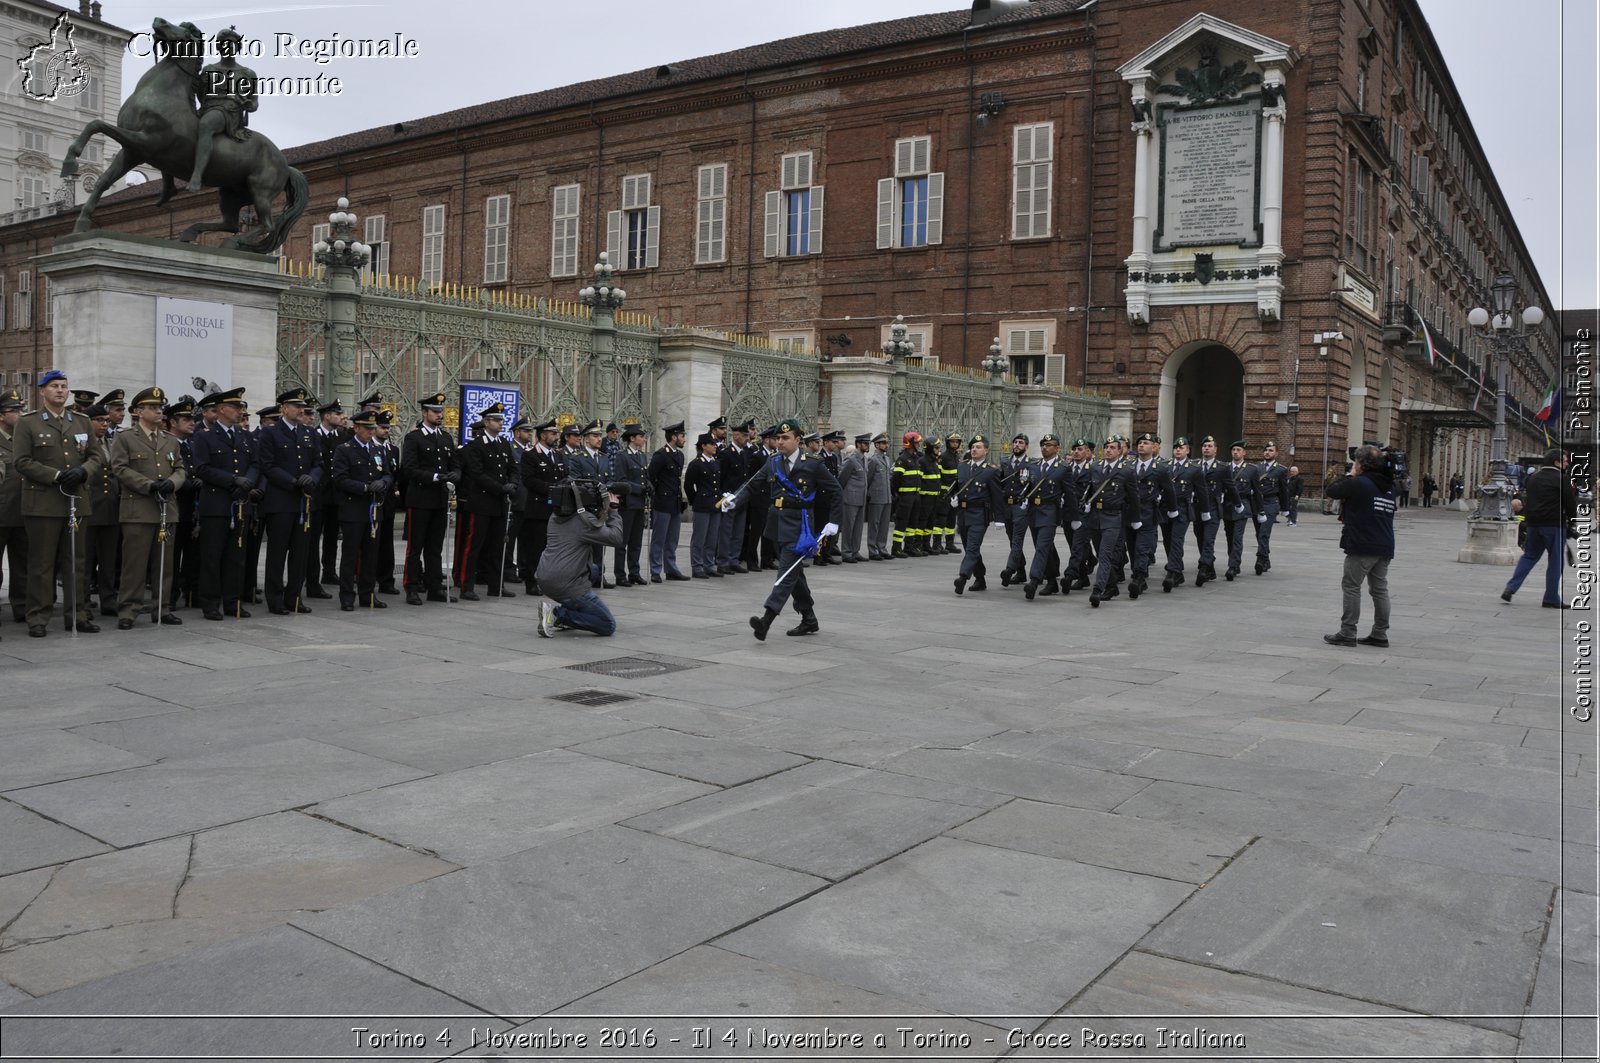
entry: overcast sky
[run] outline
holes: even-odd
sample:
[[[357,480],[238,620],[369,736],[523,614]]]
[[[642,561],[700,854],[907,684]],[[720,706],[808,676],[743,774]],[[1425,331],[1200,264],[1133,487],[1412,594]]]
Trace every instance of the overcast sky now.
[[[605,3],[540,0],[472,0],[452,5],[422,0],[387,0],[381,3],[206,3],[182,8],[159,0],[105,0],[104,18],[131,30],[148,29],[153,17],[194,21],[209,33],[233,23],[248,38],[261,40],[265,55],[244,60],[260,74],[273,77],[337,76],[344,85],[339,96],[265,99],[255,125],[286,147],[478,103],[820,30],[925,13],[970,8],[953,0],[813,0],[793,6],[747,0],[609,0]],[[1599,306],[1596,171],[1597,28],[1595,0],[1420,0],[1554,306]],[[280,33],[302,38],[375,38],[398,33],[417,42],[416,58],[316,61],[279,53]],[[124,91],[130,91],[151,60],[130,55],[124,71]]]

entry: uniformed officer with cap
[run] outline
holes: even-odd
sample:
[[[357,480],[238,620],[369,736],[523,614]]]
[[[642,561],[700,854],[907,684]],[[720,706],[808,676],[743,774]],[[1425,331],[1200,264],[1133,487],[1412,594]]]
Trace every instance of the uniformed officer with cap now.
[[[383,498],[392,488],[395,473],[387,460],[384,449],[375,437],[381,411],[365,407],[352,419],[353,437],[336,447],[329,479],[339,498],[339,516],[343,543],[339,571],[339,597],[341,611],[352,611],[359,605],[364,608],[387,608],[375,590],[381,573],[379,564]]]
[[[952,432],[946,435],[943,452],[939,456],[941,498],[948,499],[953,492],[965,445],[961,434]],[[945,553],[953,553],[957,551],[956,538],[958,530],[957,513],[940,506],[934,511],[941,526],[937,531],[943,535]]]
[[[948,516],[948,507],[945,503],[942,487],[942,470],[938,454],[939,441],[931,436],[924,439],[919,463],[922,479],[920,484],[917,522],[926,553],[930,555],[942,555],[946,553],[943,535],[943,522]]]
[[[325,480],[319,489],[316,513],[313,518],[305,579],[307,598],[332,598],[322,585],[338,581],[336,569],[339,533],[339,497],[330,480]],[[314,431],[319,447],[322,467],[331,473],[334,451],[352,434],[345,424],[346,416],[343,406],[337,399],[316,408],[320,424]]]
[[[1068,468],[1060,458],[1060,439],[1053,433],[1047,433],[1040,438],[1041,459],[1023,502],[1023,516],[1030,530],[1034,552],[1024,591],[1026,600],[1033,600],[1043,584],[1045,596],[1060,593],[1060,560],[1055,544],[1056,531],[1060,524],[1060,510]]]
[[[177,438],[164,429],[163,390],[156,386],[138,392],[131,403],[137,423],[129,430],[118,433],[111,445],[111,466],[120,484],[119,516],[122,528],[122,558],[117,606],[118,630],[130,630],[142,609],[147,583],[154,591],[160,623],[181,626],[182,620],[166,610],[175,573],[174,532],[177,513],[176,498],[187,477]]]
[[[123,428],[126,417],[126,402],[124,388],[115,388],[98,397],[95,404],[105,407],[107,419],[106,437],[108,441]]]
[[[601,420],[592,420],[583,427],[579,446],[566,456],[565,462],[568,478],[575,481],[595,483],[604,489],[612,479],[611,461],[602,448],[604,429]],[[593,565],[598,567],[592,583],[597,588],[611,588],[615,583],[604,567],[604,545],[597,542],[591,544]]]
[[[97,403],[88,410],[91,429],[107,458],[98,471],[89,478],[87,489],[89,502],[87,543],[89,556],[84,570],[93,608],[93,598],[98,598],[100,615],[114,618],[117,614],[116,600],[120,573],[118,565],[120,535],[118,482],[112,471],[109,456],[110,440],[108,435],[111,419],[105,407]]]
[[[460,506],[465,515],[466,530],[457,532],[464,542],[455,572],[462,601],[479,601],[473,586],[481,576],[487,585],[486,592],[490,597],[516,597],[504,586],[503,574],[504,537],[512,500],[520,484],[520,466],[509,442],[501,437],[505,416],[504,406],[497,401],[484,408],[473,439],[461,451],[463,497]]]
[[[457,451],[452,435],[441,426],[448,397],[441,392],[418,397],[420,423],[406,435],[402,443],[399,473],[405,486],[407,546],[402,581],[408,605],[421,605],[425,601],[447,603],[451,600],[444,574],[442,554],[455,487],[461,482]]]
[[[716,551],[722,513],[718,506],[723,493],[716,437],[708,432],[697,437],[695,458],[685,464],[683,488],[693,515],[690,550],[691,574],[693,579],[721,578],[726,574],[717,567]]]
[[[639,423],[627,423],[621,430],[622,448],[613,461],[612,491],[619,499],[617,510],[623,524],[623,542],[614,551],[614,578],[618,589],[627,586],[647,586],[649,581],[643,574],[641,563],[646,508],[649,497],[647,474],[650,458],[645,450],[646,432]],[[733,519],[743,519],[741,513]]]
[[[556,421],[552,419],[535,425],[533,446],[520,455],[520,477],[528,498],[517,552],[522,561],[520,572],[526,593],[539,596],[542,590],[536,575],[539,563],[547,545],[549,521],[554,512],[553,493],[555,486],[566,478],[565,465],[557,447],[560,429]]]
[[[1247,447],[1243,439],[1233,441],[1231,448],[1232,462],[1224,472],[1226,489],[1228,493],[1225,517],[1228,551],[1228,566],[1224,577],[1230,582],[1238,575],[1242,564],[1245,531],[1261,511],[1261,495],[1258,468],[1246,460]]]
[[[56,571],[61,569],[69,602],[63,618],[70,631],[75,617],[77,630],[88,634],[100,631],[88,611],[85,573],[87,529],[87,482],[105,466],[105,453],[85,416],[67,409],[70,392],[64,371],[51,369],[41,375],[36,386],[39,409],[19,417],[13,436],[13,462],[22,479],[21,513],[28,538],[27,626],[30,637],[45,637],[54,601]]]
[[[395,547],[395,530],[398,514],[403,503],[404,486],[399,473],[401,454],[400,446],[394,439],[395,413],[388,409],[378,410],[373,443],[381,450],[384,461],[384,469],[390,478],[390,486],[382,497],[378,543],[377,574],[377,592],[382,595],[398,596],[401,592],[395,581],[396,556]]]
[[[1074,505],[1071,512],[1063,514],[1064,532],[1069,545],[1069,561],[1061,578],[1068,589],[1087,589],[1097,563],[1095,530],[1097,526],[1089,502],[1095,484],[1090,470],[1094,457],[1094,443],[1082,436],[1070,440],[1067,482],[1067,488]]]
[[[723,492],[739,492],[758,465],[755,445],[750,440],[752,425],[747,421],[730,427],[730,439],[718,448],[717,455]],[[716,551],[716,569],[724,575],[742,574],[748,571],[743,561],[748,515],[747,499],[741,497],[735,510],[720,514],[718,541]]]
[[[839,472],[837,476],[841,485],[842,522],[840,540],[841,559],[845,563],[856,563],[866,560],[861,554],[861,543],[867,504],[867,475],[866,456],[870,446],[871,434],[855,435],[852,447],[839,449]]]
[[[1258,481],[1261,507],[1255,516],[1255,532],[1257,543],[1255,571],[1258,576],[1271,569],[1270,542],[1272,530],[1280,513],[1288,510],[1291,503],[1288,468],[1277,461],[1277,448],[1275,442],[1269,441],[1263,446],[1263,459],[1258,468]]]
[[[712,435],[719,449],[727,439],[729,423],[725,415],[720,415],[707,424],[707,432]]]
[[[1206,434],[1201,441],[1201,451],[1193,484],[1194,488],[1195,532],[1198,551],[1196,587],[1203,587],[1206,582],[1216,580],[1215,563],[1215,538],[1223,517],[1227,495],[1223,465],[1218,460],[1218,445],[1214,436]]]
[[[892,467],[892,487],[895,497],[893,518],[894,522],[892,556],[896,558],[924,556],[925,552],[919,538],[920,529],[917,525],[922,476],[920,453],[921,435],[913,430],[907,430],[902,437],[902,447]]]
[[[265,604],[273,615],[311,612],[302,597],[315,512],[318,508],[320,491],[327,473],[322,464],[322,449],[308,424],[306,411],[311,399],[304,388],[295,387],[276,396],[281,415],[277,423],[260,429],[256,437],[257,459],[265,484],[261,508],[266,538]]]
[[[522,570],[529,568],[530,561],[521,551],[524,535],[524,529],[528,519],[528,491],[522,483],[520,474],[522,459],[534,445],[534,422],[525,415],[517,418],[510,427],[512,452],[517,460],[519,489],[513,496],[511,519],[508,535],[504,578],[510,582],[525,579]]]
[[[747,481],[744,497],[748,499],[749,522],[746,532],[746,563],[751,571],[777,569],[777,544],[767,532],[767,510],[770,504],[766,477],[755,475],[768,464],[776,452],[776,426],[765,426],[758,433],[760,444],[753,456],[754,471]]]
[[[1119,595],[1112,571],[1118,563],[1124,540],[1124,510],[1135,505],[1133,463],[1126,454],[1124,437],[1114,434],[1106,439],[1100,460],[1090,466],[1091,491],[1085,503],[1096,539],[1097,564],[1091,584],[1090,605],[1098,609],[1100,602]]]
[[[843,445],[846,438],[844,431],[835,429],[821,436],[819,455],[830,473],[838,480],[841,474]],[[842,563],[843,555],[839,544],[840,537],[836,536],[821,545],[816,561],[818,565]]]
[[[867,500],[866,507],[868,560],[887,560],[891,558],[890,543],[894,497],[892,486],[893,465],[889,453],[887,432],[870,435],[871,451],[865,455]]]
[[[240,619],[251,616],[240,601],[246,586],[244,562],[251,496],[261,491],[261,480],[252,439],[240,426],[244,387],[216,394],[217,426],[192,438],[193,469],[201,484],[197,507],[200,530],[200,562],[198,600],[206,620],[221,621],[226,613]]]
[[[1185,583],[1184,542],[1195,513],[1195,483],[1200,473],[1198,466],[1189,460],[1190,444],[1187,436],[1179,436],[1174,440],[1172,460],[1168,467],[1169,487],[1168,503],[1162,519],[1162,533],[1166,556],[1165,574],[1162,585],[1163,593]]]
[[[684,422],[680,421],[663,427],[666,443],[654,453],[646,472],[652,501],[653,520],[650,549],[651,582],[660,584],[663,580],[686,581],[691,578],[682,574],[676,563],[682,516],[687,507],[682,484],[685,459],[682,449],[686,436]]]
[[[1030,440],[1026,434],[1019,433],[1012,438],[1010,452],[1000,463],[1000,481],[1003,503],[1002,513],[1009,545],[1007,562],[1001,573],[1002,587],[1025,581],[1028,569],[1024,548],[1028,533],[1029,523],[1023,503],[1035,477],[1035,463],[1028,455]]]
[[[1144,431],[1136,439],[1137,456],[1134,460],[1134,492],[1131,506],[1125,508],[1124,517],[1127,526],[1125,540],[1132,571],[1129,586],[1129,599],[1136,599],[1147,589],[1149,568],[1153,562],[1158,539],[1159,519],[1170,509],[1168,476],[1164,460],[1159,456],[1160,437],[1154,433]]]
[[[27,536],[21,512],[22,478],[15,468],[13,447],[15,430],[26,404],[18,390],[9,389],[0,392],[0,552],[9,563],[9,600],[14,621],[22,624],[26,615],[27,559]]]
[[[361,400],[357,404],[359,410],[367,410],[378,411],[384,406],[384,399],[380,390]]]
[[[199,567],[199,553],[197,509],[200,483],[193,469],[192,440],[197,428],[195,399],[185,394],[164,409],[167,430],[176,438],[186,477],[176,494],[176,525],[174,531],[174,576],[171,596],[166,603],[168,612],[181,607],[192,607],[196,601]]]
[[[981,553],[982,544],[990,523],[998,518],[1005,503],[998,468],[988,462],[988,440],[979,433],[971,439],[967,459],[960,464],[951,494],[951,506],[958,525],[963,546],[963,557],[953,586],[958,597],[964,594],[969,580],[973,580],[971,589],[976,592],[986,590],[986,572]]]

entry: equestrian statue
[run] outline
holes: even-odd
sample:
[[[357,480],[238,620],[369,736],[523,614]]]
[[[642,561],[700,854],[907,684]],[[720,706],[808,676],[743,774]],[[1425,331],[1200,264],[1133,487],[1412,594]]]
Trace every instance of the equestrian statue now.
[[[201,69],[205,35],[190,22],[175,25],[157,17],[151,27],[158,59],[120,108],[116,125],[100,120],[89,121],[69,148],[60,173],[68,179],[77,173],[80,154],[91,137],[102,133],[122,146],[85,201],[73,231],[82,232],[95,228],[94,214],[102,193],[134,168],[148,163],[162,172],[161,206],[172,198],[179,178],[193,191],[207,185],[218,189],[222,217],[218,221],[195,223],[179,239],[192,243],[201,232],[231,232],[221,247],[268,254],[282,245],[307,206],[310,191],[305,177],[268,138],[247,128],[249,114],[257,109],[256,74],[235,60],[243,39],[231,26],[214,37],[221,60]],[[245,205],[254,208],[256,227],[241,233],[240,214]],[[272,205],[280,193],[286,193],[285,212],[274,221]]]

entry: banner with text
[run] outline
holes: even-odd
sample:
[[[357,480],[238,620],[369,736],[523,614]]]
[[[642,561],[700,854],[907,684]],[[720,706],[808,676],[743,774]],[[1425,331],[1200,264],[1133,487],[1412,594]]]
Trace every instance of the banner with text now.
[[[157,297],[155,352],[156,383],[172,402],[185,393],[198,399],[211,392],[227,390],[232,387],[234,322],[232,304]],[[270,404],[267,397],[246,395],[246,400],[256,406]]]
[[[464,445],[471,440],[471,427],[481,419],[481,413],[487,407],[497,402],[503,405],[506,415],[499,438],[512,441],[511,427],[521,414],[521,394],[519,385],[499,382],[463,382],[461,384],[461,400],[460,443]]]

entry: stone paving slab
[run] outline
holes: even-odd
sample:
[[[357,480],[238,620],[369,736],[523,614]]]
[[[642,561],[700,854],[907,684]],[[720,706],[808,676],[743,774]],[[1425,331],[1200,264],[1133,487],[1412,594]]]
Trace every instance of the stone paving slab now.
[[[1297,801],[1214,787],[1157,781],[1111,811],[1128,816],[1193,826],[1222,833],[1302,842],[1336,848],[1365,851],[1382,831],[1390,816],[1387,807],[1349,807]]]
[[[1512,875],[1575,888],[1593,890],[1593,869],[1596,865],[1595,848],[1522,835],[1444,825],[1435,823],[1397,818],[1391,821],[1369,851],[1445,866],[1476,870],[1492,868],[1496,874]]]
[[[12,791],[7,798],[120,846],[188,832],[416,778],[424,773],[300,737],[80,779]]]
[[[840,762],[861,766],[873,766],[884,760],[916,748],[916,741],[889,734],[820,725],[809,725],[789,720],[768,720],[738,732],[740,739],[771,749],[780,749],[806,757]]]
[[[661,728],[647,728],[586,742],[572,747],[574,752],[719,786],[733,786],[807,763],[807,758],[776,750],[724,740],[708,739]]]
[[[150,764],[152,760],[109,744],[60,730],[33,730],[8,734],[0,744],[0,787],[8,790]]]
[[[1084,808],[1109,809],[1135,794],[1146,785],[1141,779],[1069,765],[963,750],[921,749],[883,762],[880,766],[884,771],[923,777],[989,790],[1001,794]]]
[[[189,758],[292,738],[314,736],[354,727],[379,727],[392,721],[410,718],[410,713],[354,700],[318,699],[314,701],[294,700],[274,704],[265,712],[260,704],[232,705],[175,711],[72,728],[71,734],[156,759]]]
[[[1185,884],[941,837],[716,942],[729,950],[957,1015],[1010,1016],[1046,1014],[1056,1010],[1187,897],[1193,888]]]
[[[708,785],[568,751],[556,750],[456,771],[318,805],[313,813],[406,846],[414,847],[465,866],[528,849],[713,791]]]
[[[1306,771],[1299,768],[1247,763],[1242,759],[1228,759],[1174,751],[1158,751],[1131,769],[1139,776],[1166,781],[1274,796],[1311,803],[1361,809],[1385,807],[1399,792],[1399,784],[1360,779],[1325,771]]]
[[[1534,967],[1552,887],[1530,880],[1441,867],[1404,859],[1317,849],[1268,840],[1258,843],[1140,945],[1147,951],[1422,1013],[1462,1015],[1471,1024],[1515,1035],[1519,1023],[1503,1016],[1520,1015]],[[1373,948],[1374,943],[1403,941],[1404,949]]]
[[[8,800],[0,799],[0,836],[6,843],[0,846],[0,875],[41,867],[106,851],[110,847],[97,839],[41,816]]]
[[[59,678],[55,685],[41,690],[28,690],[11,687],[12,675],[6,672],[7,696],[0,708],[0,735],[46,728],[63,728],[109,720],[119,720],[169,712],[181,707],[155,697],[132,692],[103,683],[62,685],[57,671],[49,670]]]
[[[497,1015],[541,1015],[787,904],[825,884],[819,879],[626,828],[605,827],[327,913],[297,919],[295,924],[350,951]]]
[[[1412,785],[1406,785],[1392,806],[1397,816],[1438,822],[1455,826],[1591,845],[1596,843],[1596,809],[1550,800],[1536,801]]]

